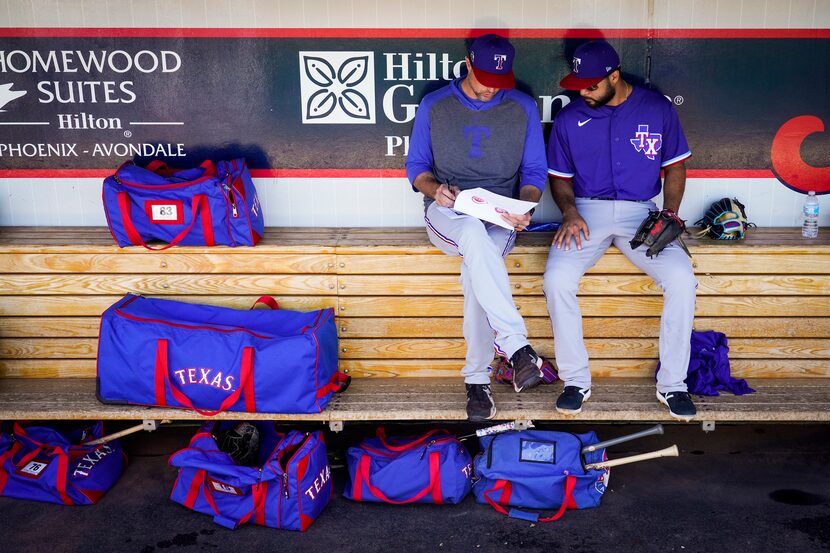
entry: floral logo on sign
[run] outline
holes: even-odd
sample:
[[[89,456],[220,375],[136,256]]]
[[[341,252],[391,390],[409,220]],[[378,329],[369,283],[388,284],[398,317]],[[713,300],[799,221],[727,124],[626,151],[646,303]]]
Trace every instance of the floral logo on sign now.
[[[371,53],[367,52],[301,52],[303,78],[302,87],[304,122],[323,122],[340,123],[373,122],[374,87],[373,78],[369,78],[372,68]]]

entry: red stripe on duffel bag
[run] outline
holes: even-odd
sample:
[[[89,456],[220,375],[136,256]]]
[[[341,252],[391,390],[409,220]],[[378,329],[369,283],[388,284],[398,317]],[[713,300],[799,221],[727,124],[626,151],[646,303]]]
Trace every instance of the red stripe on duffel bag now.
[[[9,475],[5,468],[5,463],[20,451],[22,447],[19,442],[15,442],[0,458],[0,495],[1,495],[8,481]]]
[[[243,348],[243,352],[240,371],[240,382],[236,390],[224,399],[217,410],[206,410],[196,407],[186,395],[174,386],[169,376],[168,351],[168,340],[158,338],[155,370],[156,394],[156,404],[160,406],[166,406],[165,386],[168,387],[175,400],[184,406],[191,409],[204,416],[214,416],[219,413],[227,410],[237,402],[242,394],[245,393],[245,400],[246,410],[250,412],[255,406],[255,401],[253,383],[253,356],[254,348],[250,347]]]
[[[429,459],[429,475],[430,479],[429,483],[426,487],[409,499],[398,501],[389,499],[377,488],[371,483],[370,476],[370,469],[371,457],[364,454],[360,459],[357,470],[360,474],[359,480],[364,483],[374,496],[384,502],[397,505],[407,504],[417,501],[431,492],[435,498],[437,489],[437,495],[441,497],[440,469],[440,451],[430,452]],[[359,494],[353,494],[356,500],[360,500]]]
[[[133,245],[140,245],[149,250],[156,251],[165,250],[176,245],[190,233],[197,219],[197,210],[201,216],[206,245],[211,246],[215,245],[212,227],[212,220],[210,214],[208,198],[203,194],[194,195],[192,199],[190,224],[184,229],[166,245],[156,248],[148,246],[135,228],[131,218],[131,201],[127,192],[119,192],[117,198],[123,224],[128,237]]]

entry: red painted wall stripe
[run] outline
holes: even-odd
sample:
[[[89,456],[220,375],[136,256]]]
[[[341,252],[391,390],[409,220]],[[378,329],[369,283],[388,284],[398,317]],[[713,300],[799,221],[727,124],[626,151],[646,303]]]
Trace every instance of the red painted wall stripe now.
[[[254,178],[323,178],[327,179],[348,178],[406,178],[405,170],[397,169],[255,169],[250,171]],[[112,174],[114,170],[106,169],[67,169],[59,170],[37,169],[6,169],[0,171],[0,178],[104,178]],[[687,178],[717,178],[754,179],[775,178],[773,171],[766,169],[738,169],[734,170],[720,169],[688,169]]]
[[[830,38],[830,29],[705,29],[647,28],[609,29],[514,29],[420,28],[1,28],[0,37],[46,38],[51,37],[133,38],[138,37],[163,38],[466,38],[492,32],[513,38],[664,38],[777,39],[809,38],[824,39]]]

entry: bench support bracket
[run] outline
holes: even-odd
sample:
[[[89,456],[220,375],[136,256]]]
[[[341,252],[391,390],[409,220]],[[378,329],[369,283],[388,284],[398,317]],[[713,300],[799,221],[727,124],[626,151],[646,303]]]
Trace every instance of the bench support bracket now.
[[[707,421],[705,420],[701,422],[701,430],[707,433],[715,431],[716,427],[716,425],[715,421]]]
[[[520,419],[514,421],[514,426],[515,430],[521,431],[530,429],[534,428],[534,424],[532,420],[526,419]]]
[[[344,423],[343,421],[329,421],[329,427],[331,431],[336,433],[339,432],[343,431]]]

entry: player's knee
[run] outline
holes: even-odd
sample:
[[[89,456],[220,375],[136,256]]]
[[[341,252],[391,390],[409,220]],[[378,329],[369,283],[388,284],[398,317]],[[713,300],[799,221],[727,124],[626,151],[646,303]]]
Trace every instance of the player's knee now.
[[[544,275],[543,284],[543,289],[546,296],[550,298],[559,295],[565,295],[576,294],[579,285],[580,275],[564,267],[558,267],[554,266],[547,269]]]
[[[694,295],[698,283],[692,271],[685,267],[680,267],[672,270],[663,276],[660,285],[666,293],[683,294],[690,294]]]

